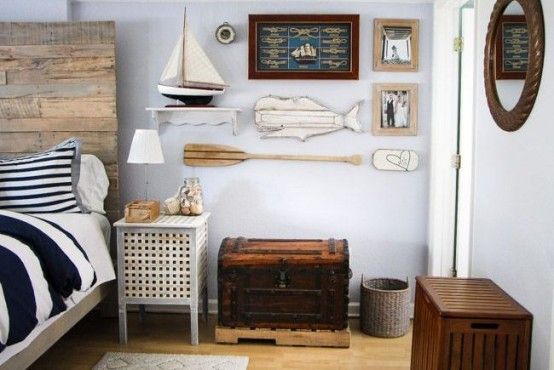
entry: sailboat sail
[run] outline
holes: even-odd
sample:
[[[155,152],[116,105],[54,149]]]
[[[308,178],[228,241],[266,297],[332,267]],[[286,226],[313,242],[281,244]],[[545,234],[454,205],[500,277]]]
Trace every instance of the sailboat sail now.
[[[182,81],[181,73],[182,74],[181,62],[183,58],[182,55],[183,35],[181,35],[174,48],[172,52],[171,56],[162,73],[160,80],[160,84],[168,86],[179,86]]]
[[[160,79],[160,84],[168,86],[173,86],[214,89],[222,89],[227,86],[224,81],[215,68],[208,57],[198,43],[194,35],[185,22],[183,43],[183,35],[181,35],[174,48],[170,58],[164,70]]]
[[[185,41],[185,51],[187,54],[185,57],[185,81],[204,83],[210,83],[212,84],[226,86],[224,81],[215,68],[203,50],[198,43],[192,32],[187,31]]]

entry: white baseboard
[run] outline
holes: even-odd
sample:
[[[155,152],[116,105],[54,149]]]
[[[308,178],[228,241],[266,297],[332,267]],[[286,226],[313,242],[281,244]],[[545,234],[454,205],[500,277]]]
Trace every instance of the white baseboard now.
[[[145,307],[146,311],[150,312],[169,313],[189,313],[190,311],[189,306],[177,306],[153,305],[149,305]],[[350,302],[348,306],[348,317],[353,318],[359,318],[359,312],[360,302]],[[217,314],[218,312],[217,299],[208,299],[208,314]],[[414,304],[410,302],[410,318],[413,319],[414,313]],[[129,311],[138,311],[137,305],[129,305]],[[202,309],[202,305],[199,306],[199,313]]]

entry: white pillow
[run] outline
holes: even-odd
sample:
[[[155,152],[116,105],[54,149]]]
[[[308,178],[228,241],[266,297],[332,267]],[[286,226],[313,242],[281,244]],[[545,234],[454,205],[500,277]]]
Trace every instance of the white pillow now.
[[[105,214],[104,205],[104,201],[108,193],[109,181],[103,164],[96,156],[88,154],[82,154],[81,157],[80,176],[77,188],[83,206],[90,211]]]

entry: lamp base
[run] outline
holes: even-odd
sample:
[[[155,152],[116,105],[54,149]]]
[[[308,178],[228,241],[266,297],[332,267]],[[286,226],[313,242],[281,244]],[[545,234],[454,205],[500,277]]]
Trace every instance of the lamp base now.
[[[125,222],[130,223],[150,223],[154,221],[159,217],[160,213],[160,202],[152,200],[136,200],[129,203],[125,205]]]

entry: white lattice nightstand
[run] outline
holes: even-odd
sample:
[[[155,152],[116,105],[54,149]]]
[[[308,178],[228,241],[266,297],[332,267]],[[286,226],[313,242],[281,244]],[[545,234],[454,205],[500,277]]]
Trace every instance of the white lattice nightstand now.
[[[198,345],[198,307],[200,295],[203,292],[203,313],[207,316],[207,254],[208,212],[204,212],[201,216],[192,217],[178,216],[161,216],[153,223],[126,223],[123,218],[114,224],[117,230],[119,317],[119,335],[120,343],[127,343],[127,304],[149,305],[188,305],[190,309],[191,333],[191,344]]]

